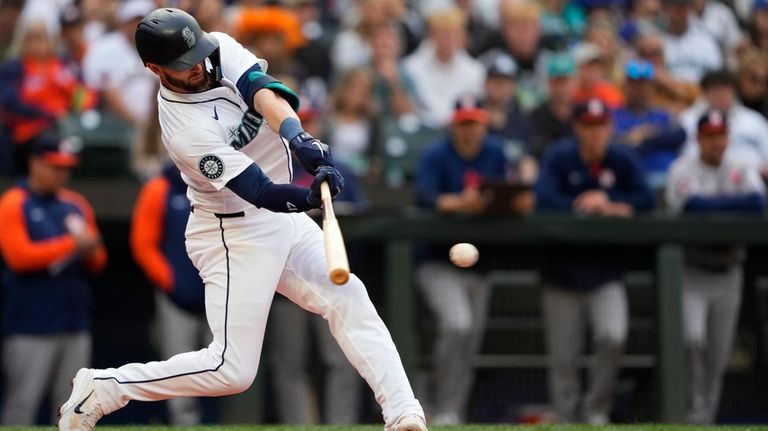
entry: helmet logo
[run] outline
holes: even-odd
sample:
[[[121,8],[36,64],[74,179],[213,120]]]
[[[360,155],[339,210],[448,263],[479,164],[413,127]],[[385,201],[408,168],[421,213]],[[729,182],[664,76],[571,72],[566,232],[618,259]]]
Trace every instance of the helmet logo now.
[[[196,43],[196,39],[195,35],[192,30],[188,27],[184,27],[182,31],[182,36],[184,39],[189,48],[193,47]]]

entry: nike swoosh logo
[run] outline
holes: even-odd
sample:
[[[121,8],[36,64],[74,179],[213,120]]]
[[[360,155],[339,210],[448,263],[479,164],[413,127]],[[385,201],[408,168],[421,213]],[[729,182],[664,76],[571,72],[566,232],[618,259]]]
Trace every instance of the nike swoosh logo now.
[[[315,141],[311,144],[313,145],[320,151],[321,155],[321,157],[324,157],[324,150],[320,143],[319,143],[316,141]]]
[[[83,414],[84,412],[80,409],[84,404],[92,395],[94,391],[92,390],[80,403],[76,405],[74,409],[74,413],[79,414]]]
[[[217,112],[217,108],[218,107],[214,106],[214,111],[213,118],[218,121],[219,119]]]

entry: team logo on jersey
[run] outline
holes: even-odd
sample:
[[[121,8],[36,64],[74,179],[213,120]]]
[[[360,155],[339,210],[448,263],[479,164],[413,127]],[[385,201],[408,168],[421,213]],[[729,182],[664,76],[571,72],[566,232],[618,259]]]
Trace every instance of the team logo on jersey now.
[[[230,144],[235,150],[239,150],[250,143],[257,135],[261,126],[263,123],[263,117],[249,110],[245,112],[238,127],[230,131]]]
[[[182,36],[188,47],[191,48],[196,44],[196,37],[193,31],[188,27],[184,27],[184,29],[182,29]]]
[[[221,177],[224,171],[224,165],[222,160],[218,156],[212,155],[204,155],[200,160],[199,164],[199,168],[202,174],[208,178],[212,180],[219,179],[217,178]]]

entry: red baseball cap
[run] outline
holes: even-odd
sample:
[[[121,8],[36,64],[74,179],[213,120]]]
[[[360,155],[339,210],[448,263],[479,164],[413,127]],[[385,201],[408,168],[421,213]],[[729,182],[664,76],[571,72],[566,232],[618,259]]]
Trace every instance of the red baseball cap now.
[[[488,117],[488,113],[484,108],[481,100],[473,95],[465,95],[458,99],[455,105],[454,112],[452,119],[452,123],[477,122],[487,124],[489,120]]]
[[[726,134],[728,130],[726,115],[722,111],[716,110],[708,111],[700,117],[697,124],[697,129],[699,134],[713,135],[722,134]]]
[[[585,124],[601,124],[611,119],[611,112],[609,107],[600,99],[596,98],[592,98],[583,103],[576,105],[572,115],[572,119],[577,122]]]

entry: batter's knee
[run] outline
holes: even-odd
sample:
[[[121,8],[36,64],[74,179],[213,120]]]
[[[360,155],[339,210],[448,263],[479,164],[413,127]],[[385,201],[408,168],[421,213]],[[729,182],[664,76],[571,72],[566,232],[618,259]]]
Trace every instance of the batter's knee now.
[[[229,395],[241,393],[248,389],[252,384],[256,375],[256,370],[231,368],[227,369],[222,369],[220,373],[221,384],[222,386],[220,395]]]

